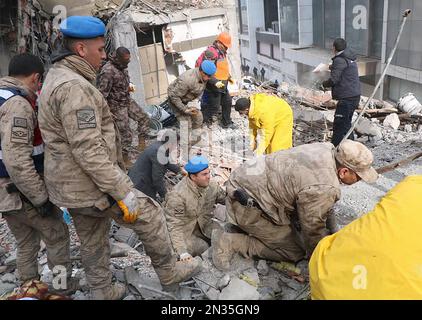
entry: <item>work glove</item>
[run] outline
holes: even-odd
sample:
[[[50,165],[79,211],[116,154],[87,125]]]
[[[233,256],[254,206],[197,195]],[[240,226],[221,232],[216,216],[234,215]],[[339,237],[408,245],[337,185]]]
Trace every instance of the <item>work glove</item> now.
[[[196,115],[199,111],[198,109],[191,107],[189,109],[188,107],[185,111],[186,114],[191,115]]]
[[[36,208],[37,211],[43,218],[46,217],[52,216],[60,210],[60,209],[51,202],[48,199],[44,204]]]
[[[137,219],[141,212],[138,201],[135,194],[131,191],[124,199],[117,202],[117,203],[119,207],[123,213],[123,218],[124,222],[129,223],[134,223]]]
[[[225,87],[225,85],[222,81],[218,81],[215,85],[218,89],[221,89]]]
[[[234,191],[233,196],[241,205],[246,207],[246,206],[250,205],[250,200],[252,200],[246,192],[246,191],[241,188],[239,188]]]
[[[185,253],[180,254],[180,261],[186,262],[192,259],[193,258],[189,253],[185,252]]]

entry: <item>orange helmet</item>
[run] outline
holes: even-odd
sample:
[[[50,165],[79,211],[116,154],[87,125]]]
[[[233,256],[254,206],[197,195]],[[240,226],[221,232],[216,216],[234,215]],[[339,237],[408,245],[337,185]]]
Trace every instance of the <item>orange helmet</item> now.
[[[221,32],[217,38],[217,41],[221,42],[222,44],[228,48],[230,48],[232,43],[232,40],[230,34],[226,32]]]

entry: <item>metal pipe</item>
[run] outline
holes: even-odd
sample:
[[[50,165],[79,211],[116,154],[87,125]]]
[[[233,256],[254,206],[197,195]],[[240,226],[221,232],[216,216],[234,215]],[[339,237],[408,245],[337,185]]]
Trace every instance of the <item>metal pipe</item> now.
[[[384,78],[386,74],[387,70],[391,63],[394,55],[398,46],[405,24],[409,15],[410,15],[411,11],[412,10],[408,9],[404,11],[403,16],[403,20],[401,24],[400,30],[396,39],[396,41],[387,61],[387,63],[383,72],[381,76],[370,97],[365,104],[364,107],[358,117],[355,121],[350,129],[347,133],[342,140],[339,145],[343,142],[348,138],[355,128],[360,119],[372,101]]]

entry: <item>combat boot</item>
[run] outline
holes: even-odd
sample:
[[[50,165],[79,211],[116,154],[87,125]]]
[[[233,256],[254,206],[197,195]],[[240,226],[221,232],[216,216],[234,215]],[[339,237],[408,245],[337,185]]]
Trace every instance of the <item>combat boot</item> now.
[[[142,135],[138,135],[138,145],[137,149],[139,152],[143,152],[146,148],[146,144],[145,137]]]
[[[183,282],[193,277],[199,273],[202,269],[202,260],[200,257],[196,257],[186,261],[176,261],[173,268],[164,270],[156,270],[163,288],[163,290],[168,291],[175,291],[177,288],[179,283]]]
[[[124,296],[126,291],[126,287],[124,285],[117,283],[115,283],[107,287],[100,289],[93,289],[91,294],[92,298],[92,300],[121,300]]]
[[[244,256],[247,256],[248,247],[248,243],[249,239],[247,235],[238,233],[225,233],[219,229],[214,229],[212,235],[211,241],[212,251],[212,259],[214,264],[219,270],[226,271],[230,270],[230,263],[232,258],[235,253],[239,253]]]

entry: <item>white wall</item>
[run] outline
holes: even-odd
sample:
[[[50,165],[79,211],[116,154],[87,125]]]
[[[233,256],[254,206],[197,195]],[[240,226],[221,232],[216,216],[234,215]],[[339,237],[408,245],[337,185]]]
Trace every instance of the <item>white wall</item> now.
[[[214,17],[209,17],[192,20],[192,22],[184,21],[171,23],[167,26],[172,29],[174,34],[174,38],[172,42],[176,43],[188,40],[198,39],[211,36],[215,36],[216,39],[218,35],[223,29],[223,16],[218,16]],[[180,52],[186,61],[186,63],[190,68],[194,68],[197,59],[201,53],[205,50],[207,46],[201,48],[182,52]],[[212,42],[208,44],[209,46]]]

